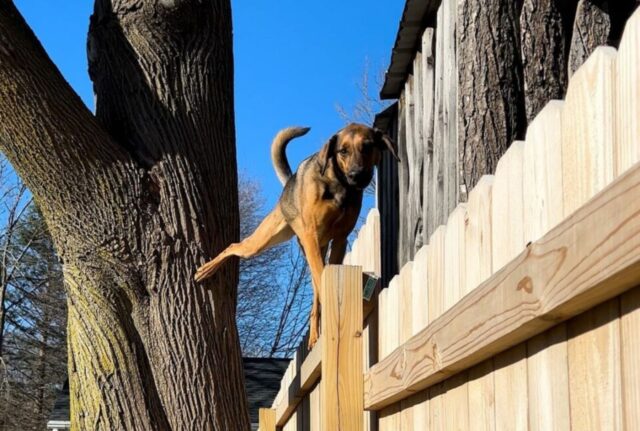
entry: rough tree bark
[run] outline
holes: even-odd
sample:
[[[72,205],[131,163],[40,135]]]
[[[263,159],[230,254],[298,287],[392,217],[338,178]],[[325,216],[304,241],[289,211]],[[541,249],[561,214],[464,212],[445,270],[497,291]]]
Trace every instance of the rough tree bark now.
[[[458,144],[461,150],[463,177],[467,192],[473,188],[482,175],[493,173],[500,157],[513,141],[522,137],[526,126],[522,62],[521,63],[519,21],[521,2],[509,0],[463,0],[458,6]]]
[[[522,57],[524,80],[524,88],[527,122],[531,121],[550,99],[564,99],[568,79],[567,64],[575,4],[571,7],[572,2],[565,0],[525,0],[520,17]]]
[[[574,24],[570,50],[569,55],[569,77],[580,67],[593,51],[598,46],[607,44],[611,27],[611,19],[608,0],[580,0],[578,4]]]
[[[569,77],[577,70],[598,46],[603,45],[618,46],[621,37],[627,20],[636,7],[640,4],[639,0],[580,0],[576,11],[569,57]]]
[[[10,0],[0,0],[0,147],[32,191],[44,215],[64,266],[69,308],[68,338],[73,429],[198,430],[249,430],[239,345],[234,319],[237,265],[229,265],[204,287],[192,282],[195,268],[239,236],[234,137],[231,12],[228,0],[160,0],[154,3],[129,0],[97,0],[89,36],[89,61],[97,98],[96,118],[90,113],[60,75]]]

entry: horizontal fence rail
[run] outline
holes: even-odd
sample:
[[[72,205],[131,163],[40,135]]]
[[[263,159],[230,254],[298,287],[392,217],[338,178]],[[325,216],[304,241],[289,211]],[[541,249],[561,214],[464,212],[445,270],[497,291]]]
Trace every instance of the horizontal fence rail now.
[[[365,408],[378,410],[447,378],[556,324],[593,307],[635,286],[640,280],[640,198],[640,165],[636,165],[540,240],[528,246],[521,254],[426,327],[388,355],[367,373],[365,381]],[[398,289],[404,300],[410,296],[409,289]]]

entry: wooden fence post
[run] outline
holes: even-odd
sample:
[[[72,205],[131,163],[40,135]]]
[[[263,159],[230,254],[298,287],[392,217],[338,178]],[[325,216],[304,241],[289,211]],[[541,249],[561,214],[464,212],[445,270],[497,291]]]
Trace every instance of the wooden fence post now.
[[[322,405],[321,427],[322,431],[363,431],[363,417],[364,403],[362,363],[363,363],[362,272],[362,267],[329,265],[324,270],[321,289],[322,307],[321,330],[323,346],[322,353],[321,405]]]
[[[276,431],[276,413],[275,409],[265,408],[259,408],[259,431]]]

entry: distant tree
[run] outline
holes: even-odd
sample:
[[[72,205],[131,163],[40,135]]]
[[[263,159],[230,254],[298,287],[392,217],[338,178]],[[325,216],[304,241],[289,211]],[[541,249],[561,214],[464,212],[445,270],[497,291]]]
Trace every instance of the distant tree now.
[[[240,279],[238,287],[238,305],[236,313],[240,341],[244,356],[267,357],[288,357],[295,351],[307,327],[308,312],[310,303],[309,276],[305,259],[294,241],[267,250],[261,254],[250,259],[240,261]],[[259,184],[242,173],[239,177],[239,201],[241,237],[247,236],[254,231],[265,215],[263,211],[264,201]]]
[[[355,84],[359,95],[357,99],[350,108],[340,103],[336,103],[336,110],[341,119],[346,123],[356,122],[369,125],[373,125],[376,115],[385,109],[390,103],[382,100],[381,101],[379,94],[384,81],[385,71],[383,67],[374,66],[375,70],[372,74],[371,67],[371,63],[368,57],[365,57],[361,75],[359,79]]]
[[[17,225],[9,252],[10,256],[20,256],[20,260],[13,260],[9,270],[13,274],[7,287],[4,307],[6,314],[4,357],[7,370],[7,383],[3,391],[4,403],[0,404],[0,423],[4,424],[3,430],[41,430],[46,428],[46,421],[51,411],[57,390],[63,382],[67,372],[66,341],[66,296],[64,290],[62,268],[57,258],[51,237],[46,228],[42,215],[35,205],[31,204]]]
[[[0,390],[0,431],[43,430],[57,393],[67,375],[66,338],[67,306],[63,283],[62,268],[41,213],[31,201],[25,188],[2,158],[0,164],[0,183],[4,206],[2,218],[6,220],[0,245],[4,262],[2,274],[3,299],[0,303],[5,323],[0,336],[5,342],[0,353],[6,367]],[[262,357],[287,357],[292,355],[300,342],[306,327],[310,299],[308,286],[309,280],[306,263],[295,242],[268,250],[256,258],[241,261],[237,314],[239,337],[244,355]],[[264,202],[259,184],[244,174],[239,176],[239,206],[241,222],[241,236],[250,233],[262,219]]]

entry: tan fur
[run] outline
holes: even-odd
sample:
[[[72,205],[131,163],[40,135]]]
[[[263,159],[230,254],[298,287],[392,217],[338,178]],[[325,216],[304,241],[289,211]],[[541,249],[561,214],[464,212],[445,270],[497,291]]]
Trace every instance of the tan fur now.
[[[331,244],[329,264],[340,264],[344,258],[348,236],[356,224],[361,207],[363,191],[372,179],[374,167],[379,163],[383,149],[390,150],[397,159],[395,147],[391,140],[379,131],[360,124],[350,124],[331,138],[320,151],[302,162],[295,174],[291,175],[284,149],[290,140],[307,132],[305,128],[286,128],[278,134],[272,145],[272,158],[275,171],[281,179],[287,180],[278,204],[251,235],[239,243],[232,244],[211,261],[200,267],[196,272],[195,279],[200,281],[213,275],[224,261],[232,256],[249,258],[296,235],[304,252],[310,267],[314,294],[310,320],[309,348],[318,340],[318,323],[320,307],[320,279],[325,263],[326,251]]]

